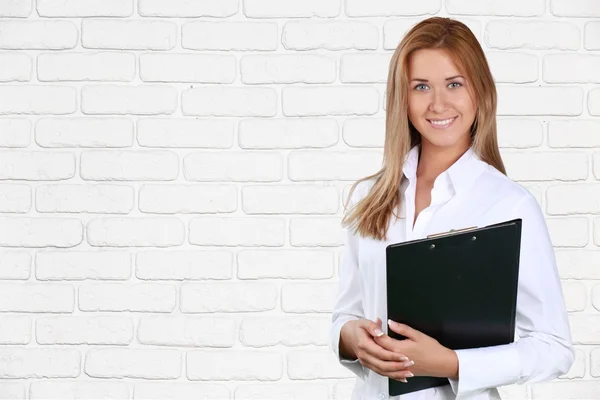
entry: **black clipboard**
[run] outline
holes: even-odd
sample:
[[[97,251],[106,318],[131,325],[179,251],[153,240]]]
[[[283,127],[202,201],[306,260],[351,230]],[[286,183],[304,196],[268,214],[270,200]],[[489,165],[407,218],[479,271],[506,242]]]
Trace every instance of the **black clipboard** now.
[[[454,350],[508,344],[514,341],[522,220],[516,219],[480,228],[476,227],[434,235],[426,238],[386,246],[387,308],[388,318],[408,325],[436,339],[443,345]],[[418,376],[408,379],[408,384],[389,378],[389,395],[394,396],[449,384],[448,378]],[[388,326],[388,336],[400,340],[406,338],[393,332]]]

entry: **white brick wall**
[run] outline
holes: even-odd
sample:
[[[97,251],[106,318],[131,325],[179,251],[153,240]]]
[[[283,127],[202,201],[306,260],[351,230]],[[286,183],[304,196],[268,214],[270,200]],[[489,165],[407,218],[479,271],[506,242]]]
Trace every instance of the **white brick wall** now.
[[[406,31],[419,20],[434,15],[455,17],[469,26],[483,46],[499,90],[498,140],[510,176],[534,193],[547,216],[578,355],[569,373],[554,382],[500,388],[504,399],[600,399],[600,107],[600,4],[594,0],[303,0],[0,0],[0,360],[0,399],[60,399],[97,398],[128,399],[348,399],[352,388],[352,375],[335,361],[326,346],[329,322],[344,236],[339,224],[349,183],[377,170],[381,162],[385,122],[385,85],[391,54]]]

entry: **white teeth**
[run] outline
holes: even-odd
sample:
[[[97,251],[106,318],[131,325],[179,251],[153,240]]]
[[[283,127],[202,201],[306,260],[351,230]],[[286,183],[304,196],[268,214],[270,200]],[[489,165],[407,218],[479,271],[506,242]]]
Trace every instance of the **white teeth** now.
[[[432,124],[441,126],[449,124],[455,118],[452,118],[450,119],[438,121],[436,121],[430,120],[430,121]]]

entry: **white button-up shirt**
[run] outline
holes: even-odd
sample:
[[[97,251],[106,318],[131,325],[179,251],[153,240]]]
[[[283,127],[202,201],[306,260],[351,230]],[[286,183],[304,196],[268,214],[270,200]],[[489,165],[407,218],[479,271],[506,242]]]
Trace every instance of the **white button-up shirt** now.
[[[419,148],[415,145],[407,156],[403,168],[404,178],[399,189],[401,200],[398,220],[392,215],[385,241],[362,237],[349,229],[339,271],[339,287],[332,314],[332,325],[330,333],[330,347],[339,359],[339,343],[341,326],[348,321],[363,318],[374,321],[379,317],[383,322],[382,330],[387,333],[385,249],[387,245],[426,237],[430,234],[474,226],[480,227],[518,218],[522,218],[522,234],[517,302],[515,342],[511,344],[473,349],[457,350],[459,365],[459,380],[449,379],[448,385],[392,397],[388,396],[388,378],[362,366],[358,360],[351,361],[340,359],[341,364],[357,375],[352,400],[393,399],[409,400],[426,399],[444,400],[449,399],[500,399],[496,387],[513,384],[550,380],[568,372],[574,360],[569,324],[552,245],[542,211],[536,200],[529,192],[483,161],[470,149],[448,169],[436,178],[431,194],[431,205],[420,212],[414,225],[416,181]],[[374,181],[360,182],[352,196],[350,207],[367,194]]]

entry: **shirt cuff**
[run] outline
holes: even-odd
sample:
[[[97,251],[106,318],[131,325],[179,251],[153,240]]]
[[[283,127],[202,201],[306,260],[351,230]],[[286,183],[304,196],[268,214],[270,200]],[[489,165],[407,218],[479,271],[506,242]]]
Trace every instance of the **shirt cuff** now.
[[[344,324],[349,321],[355,320],[360,318],[353,316],[347,316],[345,317],[339,317],[332,326],[331,331],[331,336],[330,345],[337,358],[341,365],[348,369],[361,379],[365,381],[365,371],[363,366],[358,359],[352,360],[345,359],[340,356],[339,349],[339,345],[341,329]]]
[[[513,384],[519,380],[521,375],[521,364],[519,354],[515,346],[515,342],[511,344],[478,348],[455,350],[459,363],[459,372],[457,380],[449,378],[449,382],[457,400],[491,388]]]

